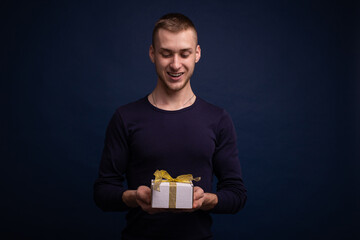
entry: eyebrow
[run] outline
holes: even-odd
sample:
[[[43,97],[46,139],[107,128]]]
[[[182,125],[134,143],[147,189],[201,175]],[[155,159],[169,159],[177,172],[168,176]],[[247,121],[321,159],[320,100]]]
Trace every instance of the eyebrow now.
[[[184,52],[189,51],[187,52],[192,52],[192,49],[190,48],[186,48],[184,49],[180,49],[180,52]],[[160,51],[173,52],[172,50],[164,48],[161,48],[159,49]]]

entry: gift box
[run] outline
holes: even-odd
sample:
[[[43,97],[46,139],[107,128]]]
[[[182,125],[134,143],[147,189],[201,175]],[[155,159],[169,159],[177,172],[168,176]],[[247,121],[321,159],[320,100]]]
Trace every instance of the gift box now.
[[[159,191],[154,189],[154,180],[152,180],[152,208],[160,208],[183,209],[191,209],[193,205],[193,183],[169,182],[164,182],[160,183],[159,187]]]
[[[154,174],[156,179],[151,181],[152,203],[152,208],[159,208],[182,209],[191,209],[193,205],[193,193],[194,193],[192,180],[199,181],[201,178],[193,178],[191,174],[181,175],[174,179],[164,170],[157,170]]]

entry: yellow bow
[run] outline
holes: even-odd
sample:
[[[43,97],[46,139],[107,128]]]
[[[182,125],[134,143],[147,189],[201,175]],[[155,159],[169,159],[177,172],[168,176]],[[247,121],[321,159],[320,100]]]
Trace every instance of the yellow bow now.
[[[175,178],[172,178],[168,172],[164,170],[156,170],[155,174],[154,172],[155,179],[154,184],[154,188],[156,191],[160,191],[160,185],[162,181],[167,182],[173,182],[190,183],[194,180],[195,181],[200,181],[201,179],[201,177],[199,177],[193,178],[192,174],[179,175],[179,176],[174,179]]]

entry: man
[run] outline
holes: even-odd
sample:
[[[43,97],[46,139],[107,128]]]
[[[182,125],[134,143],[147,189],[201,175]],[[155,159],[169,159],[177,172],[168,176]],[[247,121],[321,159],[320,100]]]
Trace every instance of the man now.
[[[190,82],[195,66],[201,56],[201,50],[198,42],[196,29],[190,19],[181,14],[168,14],[159,19],[153,31],[153,37],[149,52],[150,59],[154,63],[158,77],[155,89],[146,97],[117,109],[110,122],[106,134],[105,145],[100,165],[99,176],[94,185],[94,198],[97,205],[104,211],[127,211],[127,225],[122,234],[123,239],[212,239],[211,228],[212,221],[209,213],[235,213],[244,207],[246,199],[246,190],[243,184],[233,124],[228,114],[222,109],[206,102],[193,93]],[[149,187],[153,174],[158,169],[167,170],[173,177],[191,173],[195,177],[201,177],[201,181],[195,183],[194,192],[193,209],[189,210],[170,211],[151,208],[151,191]],[[217,191],[212,193],[213,173],[218,177]],[[128,188],[122,185],[126,178]]]

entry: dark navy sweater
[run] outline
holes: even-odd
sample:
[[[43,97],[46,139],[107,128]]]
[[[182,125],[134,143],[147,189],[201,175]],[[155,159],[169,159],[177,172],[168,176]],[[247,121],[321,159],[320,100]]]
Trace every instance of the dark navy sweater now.
[[[156,237],[160,239],[211,239],[211,226],[212,222],[210,213],[235,213],[244,207],[246,199],[246,190],[243,183],[237,149],[236,136],[232,121],[226,111],[199,98],[189,107],[175,111],[167,111],[156,108],[145,98],[118,108],[114,114],[107,128],[104,148],[99,170],[99,176],[94,185],[94,198],[98,207],[105,211],[127,211],[127,225],[123,232],[123,239],[151,239]],[[217,193],[219,203],[209,212],[199,210],[192,213],[164,213],[150,215],[138,208],[130,209],[122,201],[122,193],[128,189],[135,190],[141,185],[149,186],[154,172],[158,169],[167,170],[171,176],[175,177],[182,174],[191,174],[195,177],[201,177],[201,181],[193,183],[207,192]],[[214,174],[218,180],[216,190],[212,189]]]

